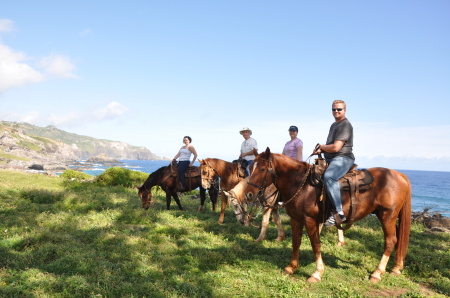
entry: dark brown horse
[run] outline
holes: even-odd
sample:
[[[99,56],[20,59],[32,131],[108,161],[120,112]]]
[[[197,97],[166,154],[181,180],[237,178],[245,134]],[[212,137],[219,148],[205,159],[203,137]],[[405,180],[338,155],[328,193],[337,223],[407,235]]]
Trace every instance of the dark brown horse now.
[[[171,198],[173,197],[180,210],[183,210],[179,199],[177,193],[178,182],[176,170],[172,168],[172,165],[162,167],[150,174],[142,186],[137,186],[138,190],[138,194],[142,201],[142,207],[147,210],[150,206],[152,196],[151,189],[155,186],[160,186],[166,193],[166,204],[167,210],[170,210]],[[202,187],[200,174],[196,177],[186,178],[186,187],[183,192],[194,190],[199,187],[200,189],[200,193],[201,203],[197,211],[202,211],[206,197],[206,189]],[[208,189],[208,193],[212,203],[212,208],[215,212],[218,194],[218,189],[213,185],[218,183],[218,176],[213,177],[213,183]]]
[[[248,200],[254,200],[265,188],[274,183],[280,192],[286,212],[291,217],[292,239],[292,257],[290,263],[283,271],[292,275],[298,266],[298,260],[303,228],[305,227],[310,239],[316,262],[316,271],[309,277],[308,282],[320,281],[324,272],[324,265],[320,250],[319,224],[324,222],[330,213],[330,206],[320,201],[322,191],[318,187],[312,186],[308,177],[310,173],[310,165],[305,162],[300,162],[280,154],[272,154],[268,147],[265,152],[258,155],[255,159],[252,173],[245,192]],[[378,266],[369,279],[375,282],[381,280],[381,276],[386,270],[386,266],[392,251],[396,250],[394,266],[392,270],[393,274],[397,275],[401,274],[409,242],[409,236],[411,221],[411,186],[408,177],[394,170],[379,167],[367,169],[375,177],[370,189],[359,193],[351,204],[349,192],[343,192],[342,198],[344,211],[348,218],[346,228],[350,227],[352,223],[361,219],[372,213],[376,215],[381,223],[384,234],[384,253]]]
[[[240,174],[240,164],[236,162],[228,162],[220,159],[212,158],[207,158],[203,160],[199,159],[202,178],[202,184],[204,188],[210,188],[213,180],[212,178],[216,175],[220,177],[220,185],[222,202],[221,207],[221,211],[219,217],[218,223],[223,224],[225,211],[228,202],[227,197],[222,191],[229,191],[239,183],[243,178]]]

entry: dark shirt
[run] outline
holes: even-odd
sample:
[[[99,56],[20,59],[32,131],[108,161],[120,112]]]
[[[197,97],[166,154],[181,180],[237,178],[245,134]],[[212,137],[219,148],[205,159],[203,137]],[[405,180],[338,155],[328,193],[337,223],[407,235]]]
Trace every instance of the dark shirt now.
[[[345,141],[343,146],[339,152],[333,153],[324,152],[325,158],[327,159],[331,159],[337,156],[346,156],[354,160],[355,158],[352,151],[353,143],[353,127],[346,117],[345,119],[339,122],[335,122],[331,125],[329,133],[326,144],[333,144],[336,140]]]

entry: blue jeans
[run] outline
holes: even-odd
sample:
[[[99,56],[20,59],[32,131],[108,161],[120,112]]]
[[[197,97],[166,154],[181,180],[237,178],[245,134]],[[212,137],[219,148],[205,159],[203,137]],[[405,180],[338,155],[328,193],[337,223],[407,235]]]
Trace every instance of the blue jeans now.
[[[324,174],[324,180],[326,192],[335,208],[338,213],[343,213],[342,204],[340,188],[338,180],[344,176],[354,164],[354,160],[348,157],[344,156],[338,156],[326,160],[329,164],[327,169]]]
[[[183,187],[185,188],[185,172],[188,167],[190,163],[190,161],[179,161],[178,164],[178,172],[179,178],[181,182]]]
[[[246,168],[247,175],[250,176],[250,168],[249,168],[251,164],[252,164],[254,160],[249,160]]]

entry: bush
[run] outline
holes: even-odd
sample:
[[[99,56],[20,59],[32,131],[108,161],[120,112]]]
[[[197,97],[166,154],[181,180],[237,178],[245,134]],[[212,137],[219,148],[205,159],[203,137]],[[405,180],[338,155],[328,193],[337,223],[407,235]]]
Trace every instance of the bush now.
[[[74,178],[78,180],[88,180],[93,178],[94,177],[90,175],[85,173],[69,169],[65,170],[60,176],[61,177],[69,180]]]
[[[149,174],[143,172],[135,171],[119,167],[112,167],[107,169],[100,175],[95,178],[94,182],[98,183],[101,186],[123,186],[131,188],[138,184],[142,184],[147,179]]]

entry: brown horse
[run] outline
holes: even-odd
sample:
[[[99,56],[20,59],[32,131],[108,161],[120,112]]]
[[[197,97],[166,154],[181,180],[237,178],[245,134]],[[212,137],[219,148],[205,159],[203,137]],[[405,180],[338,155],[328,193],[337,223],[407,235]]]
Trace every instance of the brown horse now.
[[[324,265],[320,250],[319,224],[324,222],[330,212],[330,205],[320,201],[321,189],[311,185],[309,177],[310,173],[310,165],[305,162],[300,162],[280,154],[272,154],[268,147],[265,152],[258,155],[255,159],[251,176],[245,193],[248,200],[254,200],[265,188],[274,182],[282,197],[283,205],[291,219],[292,237],[292,255],[290,263],[284,270],[287,274],[293,274],[297,267],[302,234],[304,225],[310,239],[316,262],[316,271],[308,278],[308,282],[317,282],[322,278],[324,271]],[[376,269],[371,275],[370,280],[376,282],[381,280],[381,276],[386,270],[386,266],[392,251],[396,249],[395,260],[392,272],[395,276],[401,274],[409,242],[409,236],[411,221],[411,186],[408,177],[394,170],[379,167],[367,169],[374,178],[371,188],[358,194],[351,203],[349,192],[343,192],[342,198],[344,211],[348,218],[346,228],[350,227],[352,223],[361,219],[372,213],[376,215],[381,223],[384,234],[384,253]]]
[[[171,165],[162,167],[150,174],[146,181],[141,186],[137,186],[138,190],[138,194],[142,201],[142,207],[147,210],[150,206],[152,196],[151,189],[155,186],[160,186],[166,193],[166,204],[167,210],[170,210],[171,198],[173,197],[180,210],[183,210],[179,199],[177,193],[178,181],[176,171],[172,167],[172,163]],[[190,191],[200,187],[200,193],[201,203],[198,209],[200,212],[203,208],[206,197],[206,189],[202,187],[201,178],[199,174],[197,177],[186,178],[186,188],[183,192]],[[218,183],[218,177],[212,177],[212,183],[210,187],[208,187],[208,193],[212,203],[212,210],[215,211],[218,194],[218,189],[213,185]]]
[[[277,226],[278,235],[276,239],[278,241],[282,241],[285,237],[284,230],[281,221],[279,213],[280,208],[271,208],[271,206],[275,206],[279,195],[273,195],[276,189],[274,184],[272,184],[267,188],[266,188],[264,200],[263,214],[261,230],[259,237],[254,241],[259,242],[265,239],[271,213],[273,214],[273,219]],[[249,177],[248,177],[239,183],[230,191],[225,193],[230,201],[233,208],[238,219],[241,223],[246,220],[248,220],[248,216],[244,217],[247,213],[247,205],[245,201],[244,194],[248,184]],[[338,229],[338,241],[337,246],[344,246],[345,242],[343,230]],[[322,222],[319,227],[319,233],[323,226]]]
[[[240,164],[236,162],[228,162],[220,159],[212,158],[207,158],[203,160],[199,159],[202,179],[202,186],[205,188],[210,188],[213,181],[213,177],[217,175],[220,177],[220,189],[222,190],[221,197],[222,198],[221,211],[219,217],[218,223],[223,224],[225,211],[228,202],[227,197],[223,192],[230,190],[238,184],[243,178],[240,174],[239,170]]]

